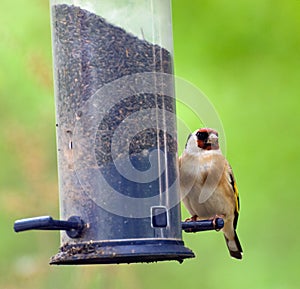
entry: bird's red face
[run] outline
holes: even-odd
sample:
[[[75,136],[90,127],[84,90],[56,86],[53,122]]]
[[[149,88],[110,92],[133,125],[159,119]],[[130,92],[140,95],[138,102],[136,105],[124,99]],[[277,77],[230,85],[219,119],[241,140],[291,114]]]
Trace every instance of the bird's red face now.
[[[218,134],[218,132],[210,128],[202,128],[198,130],[196,134],[197,140],[197,144],[199,148],[206,150],[215,150],[219,149]]]

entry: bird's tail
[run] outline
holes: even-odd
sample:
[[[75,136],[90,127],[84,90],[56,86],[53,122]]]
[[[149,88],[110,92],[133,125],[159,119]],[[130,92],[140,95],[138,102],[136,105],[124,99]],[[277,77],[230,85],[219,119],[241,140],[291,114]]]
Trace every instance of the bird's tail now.
[[[243,251],[237,235],[235,231],[234,232],[234,238],[232,239],[228,239],[224,234],[226,242],[226,243],[231,256],[234,258],[238,259],[242,259],[242,255]]]

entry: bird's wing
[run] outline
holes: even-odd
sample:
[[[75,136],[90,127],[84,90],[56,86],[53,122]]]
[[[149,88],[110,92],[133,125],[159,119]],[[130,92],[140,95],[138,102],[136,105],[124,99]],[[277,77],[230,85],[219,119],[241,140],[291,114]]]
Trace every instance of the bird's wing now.
[[[233,173],[232,169],[229,165],[229,173],[230,183],[232,190],[234,194],[235,200],[235,212],[234,225],[235,230],[237,226],[237,224],[240,208],[240,206],[239,195],[237,186]]]

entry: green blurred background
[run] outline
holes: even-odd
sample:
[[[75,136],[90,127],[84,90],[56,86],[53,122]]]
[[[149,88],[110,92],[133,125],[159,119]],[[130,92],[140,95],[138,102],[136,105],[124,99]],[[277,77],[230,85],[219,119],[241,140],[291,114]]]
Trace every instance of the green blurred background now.
[[[175,262],[106,266],[66,267],[52,267],[48,265],[49,257],[57,253],[59,246],[59,233],[50,232],[30,232],[17,235],[12,230],[14,219],[32,216],[49,215],[58,216],[58,202],[54,115],[49,7],[48,0],[1,0],[0,11],[0,207],[0,288],[7,289],[23,288],[38,289],[143,288],[199,288],[214,289],[257,288],[287,289],[299,288],[299,213],[300,157],[299,152],[300,92],[300,0],[256,0],[230,1],[223,0],[173,1],[173,16],[176,74],[193,83],[205,93],[216,108],[224,125],[227,142],[227,156],[234,169],[241,197],[241,215],[238,227],[238,233],[244,249],[244,258],[241,262],[230,259],[221,233],[214,232],[184,235],[185,244],[194,250],[198,258],[186,261],[181,265]],[[194,130],[200,125],[191,121],[188,113],[177,112]],[[186,135],[179,135],[181,143],[185,141]],[[188,215],[183,208],[183,217]]]

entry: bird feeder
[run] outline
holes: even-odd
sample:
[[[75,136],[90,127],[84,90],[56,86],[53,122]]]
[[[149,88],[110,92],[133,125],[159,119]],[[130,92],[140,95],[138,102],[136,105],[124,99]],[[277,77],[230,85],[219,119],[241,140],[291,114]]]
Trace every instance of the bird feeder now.
[[[55,220],[50,216],[19,220],[15,224],[15,231],[22,231],[30,229],[61,230],[61,249],[51,260],[50,264],[79,264],[147,262],[169,260],[179,260],[194,257],[193,252],[184,246],[182,239],[182,229],[189,231],[212,229],[212,222],[181,224],[177,160],[177,143],[174,87],[171,9],[169,0],[52,0],[51,5],[56,113],[57,145],[61,220]]]

